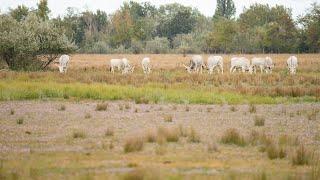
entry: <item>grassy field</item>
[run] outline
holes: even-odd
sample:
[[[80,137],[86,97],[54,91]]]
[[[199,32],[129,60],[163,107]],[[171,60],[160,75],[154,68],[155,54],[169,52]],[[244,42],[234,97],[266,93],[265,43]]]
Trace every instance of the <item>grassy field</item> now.
[[[154,103],[164,102],[202,104],[219,104],[223,103],[236,104],[250,103],[261,104],[295,103],[302,102],[318,102],[320,95],[320,64],[319,55],[300,55],[298,75],[294,76],[289,76],[285,68],[285,59],[290,55],[271,55],[276,65],[274,73],[270,75],[262,74],[251,75],[245,74],[228,74],[230,56],[225,57],[225,74],[208,75],[207,73],[203,74],[187,74],[182,67],[182,63],[187,63],[189,57],[184,57],[178,55],[73,55],[68,73],[64,75],[57,73],[57,69],[47,72],[0,72],[0,100],[17,100],[32,99],[55,98],[91,99],[112,100],[130,100]],[[131,60],[133,65],[137,66],[137,71],[133,74],[124,76],[119,73],[114,75],[108,72],[108,60],[112,58],[119,58],[121,57],[127,57]],[[152,60],[153,72],[150,76],[144,76],[140,67],[139,60],[145,56],[150,56]]]
[[[225,74],[187,74],[182,65],[190,58],[179,55],[73,55],[67,74],[59,74],[57,68],[53,66],[47,72],[22,72],[0,71],[0,179],[308,179],[315,180],[320,179],[320,103],[320,54],[298,55],[299,61],[298,75],[292,76],[287,74],[285,62],[289,55],[270,55],[276,64],[273,74],[232,74],[228,72],[231,55],[224,56]],[[131,75],[111,74],[108,70],[109,59],[127,57],[136,67],[136,71]],[[153,67],[152,74],[145,76],[140,66],[140,60],[146,56],[150,56]],[[250,57],[263,55],[244,55]]]

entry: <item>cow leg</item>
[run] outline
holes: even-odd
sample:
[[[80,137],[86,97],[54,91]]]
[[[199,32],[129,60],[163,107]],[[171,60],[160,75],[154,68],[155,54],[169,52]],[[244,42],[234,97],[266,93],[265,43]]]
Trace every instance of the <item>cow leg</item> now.
[[[233,69],[234,67],[233,65],[230,69],[230,73],[233,73]]]

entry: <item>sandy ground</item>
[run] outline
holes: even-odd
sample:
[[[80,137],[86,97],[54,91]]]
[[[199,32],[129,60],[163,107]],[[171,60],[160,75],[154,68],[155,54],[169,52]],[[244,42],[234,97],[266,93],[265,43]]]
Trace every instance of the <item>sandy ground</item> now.
[[[186,178],[194,179],[221,178],[226,172],[247,173],[252,174],[263,171],[272,172],[271,177],[278,177],[282,172],[284,178],[293,173],[299,173],[304,174],[312,168],[308,167],[295,167],[290,164],[290,158],[279,160],[270,160],[265,153],[260,153],[258,147],[252,146],[240,147],[232,145],[225,145],[218,142],[220,138],[227,128],[236,128],[244,135],[248,135],[253,130],[266,133],[275,137],[282,135],[297,137],[309,147],[320,149],[320,122],[319,113],[310,121],[308,117],[309,112],[320,109],[320,104],[264,105],[256,105],[256,113],[250,113],[247,105],[234,106],[235,112],[230,105],[185,105],[163,104],[135,104],[131,102],[118,101],[106,102],[110,105],[106,111],[96,111],[96,105],[102,102],[94,101],[82,101],[78,102],[41,100],[43,101],[14,101],[0,102],[0,150],[1,172],[10,173],[8,177],[37,177],[43,179],[72,178],[80,178],[85,177],[89,174],[98,179],[118,179],[121,175],[132,172],[137,168],[152,168],[157,170],[159,174],[163,175],[163,171],[170,174],[178,174]],[[201,143],[190,143],[183,137],[177,142],[159,146],[155,143],[147,143],[141,152],[124,153],[123,149],[125,140],[129,137],[138,137],[153,129],[160,127],[176,127],[180,125],[186,128],[193,127],[201,138]],[[254,126],[254,116],[260,116],[265,118],[265,125],[261,127]],[[217,143],[218,151],[213,153],[207,151],[207,146],[212,142]],[[85,133],[85,138],[76,139],[72,137],[74,131]],[[105,133],[108,128],[114,129],[114,135],[106,138]],[[173,122],[165,122],[163,117],[170,114],[173,118]],[[23,119],[23,124],[17,124],[19,120]],[[153,171],[146,171],[154,177]],[[61,110],[61,105],[65,106],[65,110]]]
[[[120,150],[122,140],[128,136],[145,132],[146,130],[163,126],[175,126],[182,125],[185,127],[193,127],[201,136],[202,142],[209,142],[213,139],[218,139],[225,130],[229,128],[236,128],[244,134],[248,134],[252,130],[260,130],[272,135],[277,136],[283,134],[299,136],[306,144],[320,145],[316,139],[320,130],[319,114],[317,114],[316,119],[309,120],[307,116],[308,112],[313,109],[320,109],[320,104],[267,105],[257,105],[257,113],[248,113],[248,105],[233,106],[237,109],[232,113],[230,105],[166,105],[162,104],[152,105],[140,105],[129,102],[108,102],[109,106],[106,111],[95,111],[97,102],[67,102],[45,101],[18,101],[16,102],[0,102],[0,152],[25,152],[31,149],[35,151],[78,151],[83,149],[86,145],[69,144],[66,140],[71,135],[74,130],[80,130],[86,133],[87,137],[84,141],[92,142],[99,146],[104,137],[104,132],[109,128],[114,129],[115,133],[114,137],[120,141],[116,145]],[[265,118],[265,126],[261,127],[254,127],[254,121],[255,116],[260,116]],[[165,115],[171,115],[174,121],[169,123],[164,121]],[[19,125],[16,122],[19,118],[24,120],[23,124]],[[64,111],[58,110],[62,104],[67,108]],[[15,111],[13,115],[9,114],[11,110]],[[85,118],[89,113],[91,118]],[[186,111],[187,106],[190,110]],[[126,110],[125,105],[128,106]]]

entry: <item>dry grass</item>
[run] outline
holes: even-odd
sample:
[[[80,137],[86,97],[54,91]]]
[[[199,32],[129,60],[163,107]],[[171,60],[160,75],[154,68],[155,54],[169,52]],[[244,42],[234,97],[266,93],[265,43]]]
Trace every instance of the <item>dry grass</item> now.
[[[313,121],[317,120],[317,115],[319,112],[319,110],[313,109],[311,111],[307,113],[307,116],[308,120],[313,120]]]
[[[144,145],[144,139],[139,136],[135,136],[137,137],[131,137],[126,139],[125,141],[124,148],[124,152],[127,153],[141,151],[143,149]]]
[[[257,109],[256,111],[256,106],[254,104],[250,104],[249,106],[249,110],[247,110],[251,113],[256,113]]]
[[[104,134],[106,138],[107,137],[114,136],[114,128],[110,127],[108,127]]]
[[[173,122],[173,116],[171,115],[164,115],[163,117],[165,122]]]
[[[17,119],[16,122],[18,125],[22,125],[24,123],[24,119],[21,117]]]
[[[60,108],[59,106],[58,111],[65,111],[66,110],[66,106],[64,105],[60,105]]]
[[[131,107],[129,103],[126,103],[124,106],[126,110],[132,109],[131,108]]]
[[[96,109],[94,110],[99,111],[106,111],[109,105],[107,104],[109,103],[100,103],[96,105]]]
[[[300,146],[295,149],[291,159],[291,163],[294,165],[309,165],[311,162],[313,155],[313,153],[304,146],[306,145],[301,144]]]
[[[191,126],[190,131],[188,135],[188,141],[192,143],[200,143],[201,141],[200,135],[197,133],[193,127],[192,128]]]
[[[272,160],[273,159],[278,159],[276,158],[282,159],[286,157],[287,153],[285,149],[286,148],[284,148],[272,143],[272,144],[269,145],[266,149],[267,154],[268,158]]]
[[[218,144],[216,142],[212,142],[207,145],[207,149],[209,153],[216,152],[220,152],[219,149]]]
[[[82,130],[74,130],[72,134],[72,138],[77,139],[82,139],[86,138],[86,133]]]
[[[226,144],[232,144],[240,146],[245,146],[246,144],[245,138],[241,135],[240,134],[238,131],[238,130],[231,128],[233,129],[229,129],[226,131],[225,132],[221,138],[221,143]]]
[[[154,129],[150,129],[148,130],[147,131],[145,137],[147,142],[149,143],[153,143],[157,141],[157,134]]]
[[[261,116],[255,116],[254,121],[254,125],[257,126],[264,126],[265,124],[265,118]]]
[[[230,109],[230,111],[235,112],[237,111],[237,108],[235,106],[231,106]]]
[[[90,119],[92,117],[90,113],[86,113],[85,115],[85,119]]]
[[[179,140],[179,138],[180,132],[178,128],[174,127],[167,128],[163,127],[159,127],[158,130],[158,140],[159,138],[158,142],[160,142],[161,145],[163,140],[163,139],[167,141],[168,142],[178,142]]]
[[[179,133],[181,137],[187,137],[188,136],[188,132],[186,128],[182,126],[184,125],[180,124],[179,123],[178,129],[179,127]]]

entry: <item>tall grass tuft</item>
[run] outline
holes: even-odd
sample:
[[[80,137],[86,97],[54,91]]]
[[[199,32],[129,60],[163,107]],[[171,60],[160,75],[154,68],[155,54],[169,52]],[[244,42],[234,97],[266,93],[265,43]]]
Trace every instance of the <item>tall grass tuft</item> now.
[[[14,109],[10,109],[10,115],[14,115],[15,113]]]
[[[86,135],[84,131],[80,130],[74,130],[72,134],[72,136],[74,139],[78,139],[78,138],[82,139],[86,137]]]
[[[284,148],[277,145],[273,143],[271,145],[267,146],[267,151],[266,149],[268,157],[268,158],[272,160],[273,159],[277,159],[277,158],[281,159],[285,158],[287,154],[285,149]]]
[[[188,141],[192,143],[200,143],[201,141],[200,135],[197,133],[193,127],[192,128],[191,126],[190,131],[188,135]]]
[[[165,122],[173,122],[173,116],[171,115],[164,115],[163,117]]]
[[[158,130],[158,138],[163,138],[168,142],[178,142],[179,140],[179,134],[180,132],[178,128],[174,128],[174,127],[169,128],[159,127]]]
[[[264,126],[265,124],[265,118],[261,116],[255,116],[254,121],[254,125],[257,126]]]
[[[99,111],[106,111],[109,105],[107,104],[109,103],[100,103],[96,105],[96,109],[94,110]]]
[[[105,136],[107,137],[114,136],[114,128],[110,127],[109,126],[105,132]]]
[[[65,111],[66,110],[66,106],[64,105],[59,105],[61,106],[57,109],[60,111]]]
[[[309,165],[311,161],[312,155],[312,153],[305,148],[305,145],[301,144],[300,146],[296,148],[292,156],[292,157],[291,161],[293,165]]]
[[[233,129],[228,129],[228,130],[224,132],[223,136],[221,138],[221,143],[226,144],[232,144],[240,146],[245,146],[246,144],[245,138],[241,135],[240,134],[237,130],[232,128]]]
[[[135,136],[137,137],[131,137],[126,139],[125,141],[124,148],[124,152],[127,153],[141,151],[143,149],[144,145],[144,139],[139,136]]]
[[[24,123],[24,119],[21,117],[17,119],[16,122],[18,125],[22,125]]]
[[[256,106],[254,104],[250,104],[249,106],[249,110],[247,110],[251,113],[256,113],[257,109],[256,111]]]

